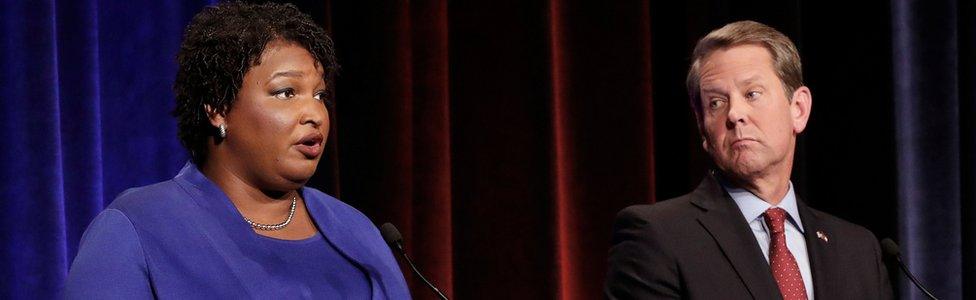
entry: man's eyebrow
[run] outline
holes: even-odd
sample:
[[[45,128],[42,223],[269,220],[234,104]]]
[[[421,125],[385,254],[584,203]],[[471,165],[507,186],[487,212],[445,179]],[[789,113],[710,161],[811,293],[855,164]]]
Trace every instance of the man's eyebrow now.
[[[726,92],[724,89],[716,87],[706,86],[702,88],[702,94],[725,94]]]
[[[743,80],[739,81],[740,85],[749,85],[759,81],[761,81],[762,77],[761,76],[757,74]]]

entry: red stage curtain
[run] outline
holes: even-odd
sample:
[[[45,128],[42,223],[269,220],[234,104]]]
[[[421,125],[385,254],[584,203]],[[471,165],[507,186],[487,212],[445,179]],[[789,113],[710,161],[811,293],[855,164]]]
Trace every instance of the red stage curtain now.
[[[549,298],[574,299],[600,299],[613,213],[630,204],[652,202],[654,193],[649,9],[643,1],[608,3],[554,0],[548,2],[496,1],[480,4],[439,1],[404,1],[379,6],[347,1],[328,2],[316,16],[333,32],[342,69],[338,82],[331,149],[312,185],[329,191],[368,214],[377,224],[393,221],[404,235],[409,253],[434,282],[449,295],[461,299]],[[416,298],[427,298],[429,291],[404,268]]]

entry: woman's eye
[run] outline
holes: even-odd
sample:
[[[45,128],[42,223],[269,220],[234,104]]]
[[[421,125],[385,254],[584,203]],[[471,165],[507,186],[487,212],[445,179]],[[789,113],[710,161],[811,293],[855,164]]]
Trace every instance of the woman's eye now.
[[[294,89],[289,88],[278,90],[272,93],[278,99],[285,100],[293,98],[295,95]]]
[[[321,101],[326,99],[327,98],[327,94],[325,91],[321,91],[317,93],[314,96],[315,99]]]

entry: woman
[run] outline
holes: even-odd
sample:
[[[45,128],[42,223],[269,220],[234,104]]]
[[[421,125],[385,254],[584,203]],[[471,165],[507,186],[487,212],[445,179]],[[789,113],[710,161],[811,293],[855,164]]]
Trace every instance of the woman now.
[[[109,298],[206,298],[210,299],[277,298],[405,299],[410,296],[396,261],[372,223],[358,211],[317,190],[303,186],[316,170],[329,129],[330,92],[337,67],[332,42],[324,31],[292,5],[225,3],[203,9],[188,25],[178,58],[179,68],[175,84],[180,139],[193,158],[172,180],[124,191],[107,209],[98,215],[86,231],[68,277],[65,290],[68,298],[100,299]]]

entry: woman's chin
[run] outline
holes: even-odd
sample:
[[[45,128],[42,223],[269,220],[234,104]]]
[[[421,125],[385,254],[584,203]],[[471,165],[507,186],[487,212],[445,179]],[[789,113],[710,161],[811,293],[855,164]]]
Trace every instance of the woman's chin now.
[[[281,175],[288,181],[304,185],[314,174],[316,170],[318,161],[316,160],[307,160],[303,162],[295,162],[283,167]]]

